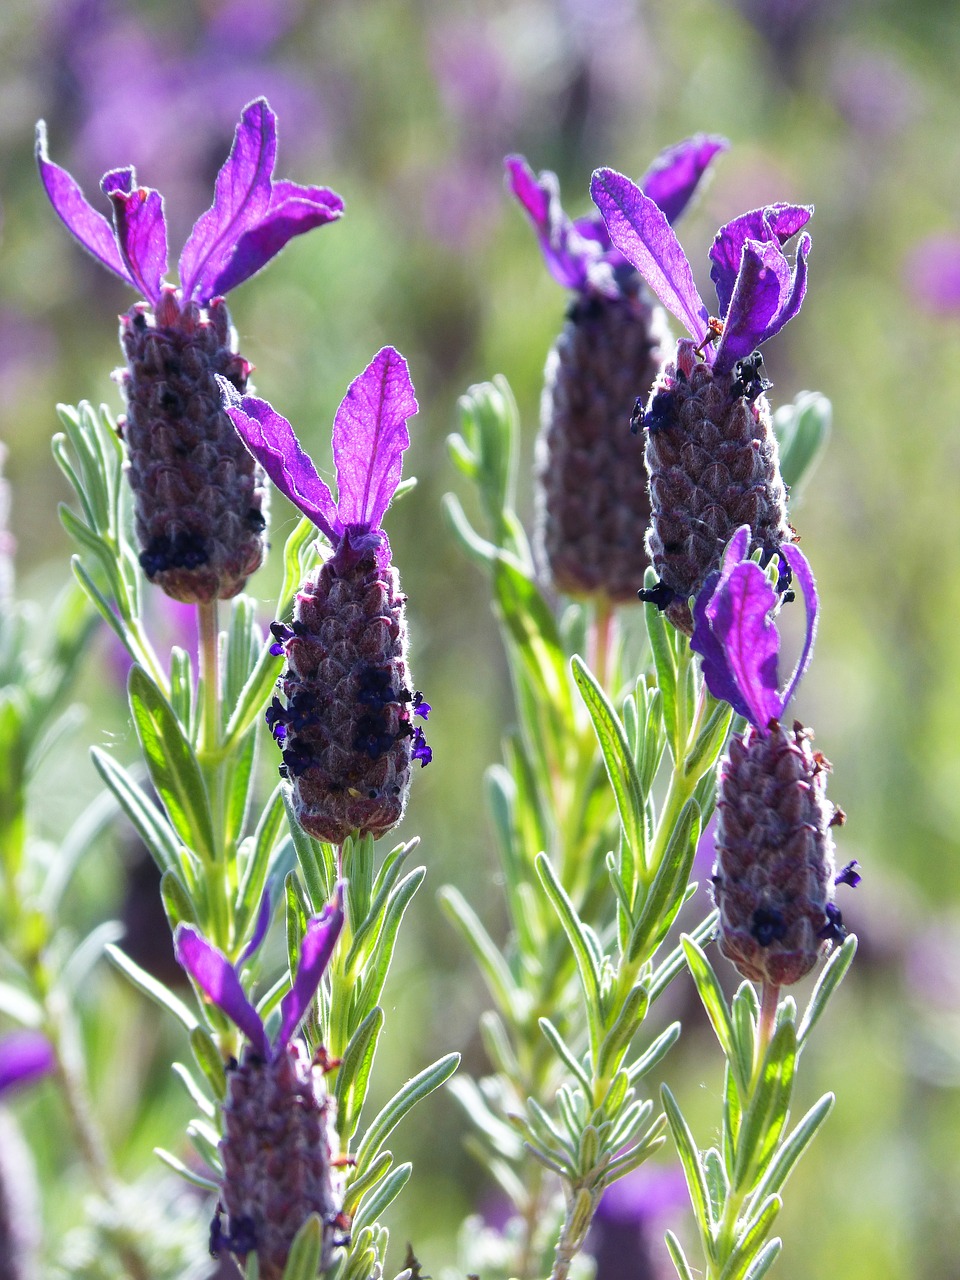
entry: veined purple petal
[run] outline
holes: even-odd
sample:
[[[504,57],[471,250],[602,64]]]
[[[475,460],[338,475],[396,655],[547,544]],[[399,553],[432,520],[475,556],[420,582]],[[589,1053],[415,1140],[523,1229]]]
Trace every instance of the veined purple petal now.
[[[162,197],[157,190],[137,186],[134,168],[129,167],[108,172],[101,181],[101,189],[113,206],[116,240],[131,278],[146,299],[155,305],[159,298],[161,285],[168,266],[167,233]]]
[[[261,945],[268,930],[272,914],[272,906],[269,888],[264,891],[259,909],[253,935],[237,961],[236,967],[238,972],[257,951]]]
[[[342,525],[377,529],[400,481],[403,451],[410,445],[406,421],[419,411],[406,361],[393,347],[383,347],[350,386],[337,411],[333,431],[333,450],[338,480],[337,512]]]
[[[276,118],[265,99],[260,98],[248,105],[242,113],[230,153],[217,177],[213,204],[197,221],[181,253],[179,269],[184,301],[194,298],[203,305],[217,294],[216,282],[225,271],[242,236],[258,226],[270,207],[271,185],[277,150]]]
[[[56,1062],[54,1050],[47,1038],[39,1032],[31,1030],[14,1031],[0,1039],[0,1096],[15,1087],[25,1085],[52,1071]]]
[[[338,517],[337,507],[325,482],[320,478],[312,461],[300,445],[289,422],[274,410],[268,402],[251,396],[242,397],[231,383],[221,377],[219,382],[223,396],[224,407],[247,448],[260,463],[276,486],[296,506],[336,545],[344,527]]]
[[[716,350],[715,365],[717,372],[729,372],[737,361],[746,358],[759,346],[780,331],[799,310],[805,293],[807,272],[806,257],[810,247],[810,237],[805,235],[798,248],[796,265],[792,268],[778,242],[761,243],[749,240],[743,247],[741,265],[724,324],[723,334]]]
[[[326,906],[320,915],[309,919],[301,944],[298,968],[292,987],[281,1002],[281,1025],[274,1043],[275,1052],[281,1050],[290,1040],[313,1000],[323,974],[330,960],[344,923],[344,881],[337,885],[334,901]]]
[[[602,260],[609,243],[598,227],[589,225],[590,220],[582,219],[575,223],[566,215],[561,205],[558,182],[555,173],[544,171],[536,177],[523,157],[515,155],[505,158],[508,188],[524,207],[535,229],[547,267],[555,279],[565,287],[584,292],[589,286],[614,297],[618,291],[608,266]]]
[[[84,196],[79,186],[67,171],[50,161],[47,152],[47,139],[45,122],[41,121],[37,123],[35,152],[42,184],[55,211],[67,228],[85,249],[101,263],[127,283],[137,287],[120,253],[113,228],[107,218],[92,207]]]
[[[291,182],[273,183],[269,208],[259,222],[239,237],[235,250],[221,271],[210,283],[211,294],[225,294],[253,276],[285,247],[289,240],[314,228],[339,219],[343,211],[343,200],[328,188],[301,187]]]
[[[763,570],[754,561],[746,560],[734,566],[706,605],[704,612],[714,636],[723,648],[730,673],[748,711],[748,720],[764,733],[771,719],[779,718],[785,704],[778,691],[779,636],[773,619],[778,597]]]
[[[809,563],[799,547],[793,544],[783,544],[778,550],[778,554],[787,562],[793,574],[794,581],[800,588],[803,594],[806,617],[806,632],[804,645],[795,667],[783,691],[782,699],[784,707],[790,701],[811,660],[818,625],[819,599],[815,580]]]
[[[258,1053],[266,1059],[269,1055],[269,1045],[261,1019],[243,991],[236,970],[224,954],[205,939],[193,926],[181,923],[177,927],[174,937],[176,958],[208,998],[227,1015],[244,1034]]]
[[[681,215],[692,198],[704,174],[716,155],[728,149],[730,144],[724,137],[701,134],[693,136],[661,152],[637,184],[646,196],[655,201],[671,224]]]
[[[648,197],[626,177],[610,169],[599,169],[593,174],[591,194],[605,220],[612,243],[640,273],[665,307],[681,321],[699,343],[706,337],[708,313],[697,290],[689,263],[664,214],[654,200]]]
[[[812,206],[795,206],[784,204],[774,204],[744,214],[728,223],[718,231],[709,254],[712,263],[711,278],[716,286],[720,317],[726,317],[740,270],[743,251],[748,240],[783,245],[808,223],[813,211]]]

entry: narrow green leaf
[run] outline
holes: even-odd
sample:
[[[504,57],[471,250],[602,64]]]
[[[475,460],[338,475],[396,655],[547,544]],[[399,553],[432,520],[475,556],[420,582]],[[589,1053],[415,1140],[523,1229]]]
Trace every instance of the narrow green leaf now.
[[[165,986],[140,967],[115,945],[107,944],[104,949],[107,956],[129,979],[142,993],[158,1004],[169,1010],[187,1030],[191,1031],[198,1026],[198,1020],[182,1001]]]
[[[749,1058],[745,1065],[738,1054],[728,1006],[718,980],[703,950],[686,935],[682,935],[680,940],[690,972],[726,1060],[733,1062],[738,1072],[744,1091],[748,1086],[751,1063]]]
[[[216,1107],[203,1091],[187,1067],[181,1063],[175,1061],[172,1065],[172,1071],[182,1083],[191,1099],[206,1118],[212,1121],[216,1114]]]
[[[350,1180],[345,1192],[343,1206],[344,1212],[352,1217],[362,1197],[388,1173],[393,1163],[392,1152],[382,1151],[368,1166],[365,1170],[358,1173],[355,1168],[350,1176]]]
[[[343,1055],[342,1065],[338,1068],[335,1091],[338,1106],[337,1123],[343,1149],[347,1149],[356,1130],[369,1083],[369,1078],[384,1019],[383,1010],[376,1006],[367,1015],[354,1032]]]
[[[292,791],[288,784],[281,784],[280,791],[287,815],[289,831],[293,841],[298,863],[314,910],[318,911],[332,898],[336,882],[336,866],[331,847],[309,836],[297,820],[293,808]]]
[[[646,869],[644,818],[644,799],[634,758],[625,730],[613,707],[596,678],[579,657],[575,656],[570,660],[573,677],[590,716],[615,798],[625,837],[641,866]]]
[[[677,670],[675,658],[669,639],[667,622],[655,605],[647,603],[643,609],[657,677],[657,685],[662,701],[661,720],[671,741],[675,741],[677,732]],[[656,584],[656,575],[652,569],[647,569],[645,587],[650,588]]]
[[[813,1140],[832,1108],[835,1100],[833,1093],[827,1093],[807,1112],[780,1147],[758,1186],[754,1195],[762,1198],[769,1194],[780,1192],[797,1163]]]
[[[408,1162],[398,1166],[385,1178],[371,1194],[362,1201],[353,1222],[353,1230],[357,1232],[368,1226],[378,1222],[381,1216],[408,1182],[413,1166]]]
[[[770,1196],[760,1203],[757,1210],[742,1227],[729,1256],[721,1272],[719,1280],[741,1280],[750,1264],[759,1253],[777,1218],[782,1207],[782,1201],[779,1196]]]
[[[291,1245],[283,1273],[283,1280],[315,1280],[319,1269],[323,1239],[323,1225],[319,1214],[311,1213],[298,1230]]]
[[[226,849],[234,848],[243,835],[255,787],[255,770],[258,735],[254,729],[238,742],[224,768],[225,811],[224,816],[223,844]]]
[[[600,1048],[598,1068],[599,1074],[606,1075],[612,1069],[618,1068],[636,1032],[644,1020],[649,1004],[649,1000],[645,983],[639,983],[631,990],[624,1000],[613,1024],[603,1037]]]
[[[244,938],[259,908],[266,883],[272,853],[279,839],[285,812],[280,784],[274,790],[261,815],[253,840],[249,857],[242,866],[242,873],[235,906],[235,930],[237,938]]]
[[[126,769],[97,747],[92,747],[91,754],[94,766],[139,835],[162,871],[175,870],[179,865],[178,847],[174,835],[162,814]]]
[[[193,675],[190,655],[183,649],[175,646],[170,653],[170,703],[177,720],[186,728],[188,736],[192,738],[195,729],[193,707]]]
[[[195,1118],[186,1125],[186,1132],[194,1147],[203,1160],[213,1169],[222,1170],[222,1159],[219,1149],[220,1135],[207,1121]]]
[[[733,710],[726,702],[717,702],[705,725],[684,761],[683,769],[686,776],[700,778],[714,767],[725,744],[733,717]]]
[[[566,1044],[556,1027],[548,1018],[543,1017],[539,1019],[540,1029],[568,1070],[581,1085],[585,1092],[589,1095],[592,1091],[592,1086],[589,1076],[570,1048]]]
[[[652,1043],[638,1059],[628,1068],[629,1082],[633,1084],[659,1063],[680,1037],[682,1025],[678,1022],[674,1022],[667,1027]]]
[[[743,1275],[743,1280],[762,1280],[782,1250],[782,1242],[778,1237],[767,1244],[754,1260]]]
[[[196,1063],[207,1080],[216,1099],[222,1103],[226,1094],[226,1075],[222,1059],[210,1034],[206,1029],[198,1024],[190,1032],[190,1042]]]
[[[672,1231],[667,1230],[665,1234],[666,1245],[676,1269],[680,1280],[695,1280],[694,1276],[686,1259],[679,1241]]]
[[[426,877],[426,868],[422,866],[413,869],[401,880],[390,897],[372,956],[364,975],[363,1000],[371,1006],[379,1000],[385,983],[402,919],[410,903]]]
[[[398,884],[407,855],[416,847],[416,841],[398,848],[381,868],[371,889],[369,905],[363,918],[355,921],[353,938],[344,966],[347,972],[359,971],[377,947],[392,905],[398,895],[403,896],[410,893],[405,881]]]
[[[857,939],[852,933],[830,956],[819,977],[797,1032],[798,1050],[803,1047],[812,1029],[822,1014],[830,998],[846,974],[856,953]]]
[[[587,1006],[588,1019],[591,1023],[600,1016],[600,972],[594,953],[585,933],[583,924],[580,920],[572,903],[561,885],[553,867],[545,854],[540,854],[535,863],[543,887],[557,914],[574,954]]]
[[[700,830],[700,813],[695,801],[689,799],[684,806],[671,836],[664,856],[645,898],[630,940],[627,955],[631,963],[649,953],[659,942],[667,931],[682,903],[696,851]]]
[[[7,982],[0,982],[0,1011],[21,1025],[32,1028],[41,1026],[44,1016],[42,1006],[29,995]]]
[[[726,1171],[729,1176],[733,1175],[743,1113],[736,1071],[729,1060],[725,1063],[723,1103],[722,1148]]]
[[[491,996],[504,1016],[512,1023],[516,1024],[520,1007],[514,982],[501,950],[495,945],[474,911],[459,891],[451,886],[445,886],[438,892],[438,901],[452,923],[456,926],[470,949],[487,984]]]
[[[703,1160],[704,1173],[710,1199],[712,1217],[714,1221],[720,1221],[729,1190],[729,1184],[721,1156],[715,1147],[711,1147],[704,1153]]]
[[[541,712],[555,741],[563,742],[573,720],[573,710],[565,656],[562,649],[555,619],[535,582],[514,558],[500,551],[495,562],[493,577],[496,602],[504,625],[515,646],[515,654],[534,688],[538,690],[542,699]]]
[[[199,764],[193,751],[174,715],[169,703],[144,670],[136,664],[131,669],[128,684],[131,710],[148,769],[155,788],[163,801],[172,824],[183,842],[209,863],[216,859],[217,849],[209,798]]]
[[[408,1081],[381,1110],[367,1129],[357,1151],[357,1165],[362,1168],[380,1151],[389,1135],[413,1107],[446,1081],[453,1074],[460,1062],[460,1054],[452,1053],[439,1059]]]
[[[753,1094],[744,1110],[737,1147],[732,1183],[737,1188],[751,1187],[762,1174],[772,1157],[786,1120],[793,1080],[796,1055],[796,1031],[791,1023],[782,1023],[772,1038]]]
[[[498,549],[495,544],[484,538],[475,530],[468,519],[460,501],[454,494],[449,493],[444,495],[441,501],[441,508],[453,533],[470,560],[482,568],[488,568],[494,563],[498,554]]]
[[[160,887],[163,906],[172,932],[179,923],[199,924],[196,909],[179,876],[174,871],[167,871],[162,874]]]
[[[74,950],[63,966],[60,979],[64,990],[71,998],[82,988],[92,970],[103,954],[107,945],[117,943],[124,935],[127,929],[120,921],[106,921],[93,929]]]
[[[650,1000],[651,1006],[676,976],[687,969],[686,958],[681,947],[677,945],[657,967],[650,982]],[[718,919],[718,911],[712,910],[699,925],[687,935],[701,947],[709,942],[715,937]]]
[[[41,893],[42,910],[55,917],[58,905],[80,860],[94,845],[97,840],[110,826],[118,811],[118,802],[112,790],[108,789],[100,792],[71,826],[58,851],[47,870]]]
[[[220,1190],[219,1184],[215,1181],[205,1177],[163,1148],[155,1147],[153,1150],[155,1155],[164,1163],[188,1182],[206,1192],[218,1194]]]
[[[695,1214],[704,1234],[709,1234],[713,1225],[709,1194],[705,1174],[695,1142],[676,1101],[668,1087],[664,1083],[661,1087],[661,1095],[667,1120],[680,1158]]]

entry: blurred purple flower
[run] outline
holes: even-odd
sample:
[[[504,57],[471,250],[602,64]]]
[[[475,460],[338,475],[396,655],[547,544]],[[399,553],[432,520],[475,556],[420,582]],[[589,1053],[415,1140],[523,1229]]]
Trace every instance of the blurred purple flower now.
[[[679,1166],[664,1166],[650,1163],[642,1166],[605,1189],[598,1206],[587,1248],[596,1261],[595,1280],[654,1280],[667,1271],[658,1263],[653,1244],[662,1236],[664,1220],[676,1215],[688,1202],[686,1182]],[[668,1265],[666,1251],[661,1247],[661,1262]]]
[[[614,298],[622,292],[618,278],[625,273],[632,275],[634,265],[615,247],[602,217],[597,213],[572,221],[561,207],[558,179],[548,170],[536,176],[524,158],[514,154],[505,159],[508,187],[524,208],[536,230],[548,269],[560,285],[586,293],[592,290]],[[730,145],[721,137],[698,134],[662,151],[639,181],[639,188],[661,211],[669,224],[682,214],[715,156]]]
[[[921,109],[921,85],[910,75],[894,50],[877,48],[864,48],[860,37],[855,41],[845,41],[835,50],[829,73],[829,91],[839,111],[851,127],[864,137],[867,144],[886,138],[897,139],[909,128]]]
[[[290,239],[341,217],[343,200],[327,188],[303,187],[287,181],[274,181],[277,145],[276,116],[262,97],[244,108],[231,151],[218,175],[213,206],[197,220],[179,258],[182,302],[194,301],[203,306],[249,279],[279,253]],[[167,227],[162,198],[158,190],[138,186],[133,166],[107,172],[100,185],[113,207],[113,226],[87,202],[74,178],[48,158],[45,124],[37,125],[36,153],[42,183],[56,212],[70,231],[95,258],[156,305],[168,267]]]
[[[928,236],[915,244],[904,261],[903,274],[905,286],[916,304],[937,313],[946,314],[960,311],[960,234],[946,232]]]
[[[807,233],[801,237],[793,266],[782,247],[807,224],[812,213],[812,207],[778,204],[746,213],[721,228],[710,251],[712,279],[717,289],[720,321],[709,315],[697,289],[690,265],[660,206],[626,177],[610,169],[598,169],[592,178],[591,193],[605,220],[611,241],[640,273],[666,308],[684,324],[717,373],[726,373],[781,330],[800,310],[806,287],[806,260],[812,243]]]
[[[53,1048],[45,1036],[33,1030],[24,1030],[11,1033],[0,1039],[0,1097],[12,1090],[29,1084],[54,1070],[57,1061]]]
[[[262,939],[269,921],[269,899],[261,906],[254,937],[236,967],[191,924],[178,924],[174,939],[177,959],[207,998],[225,1013],[245,1035],[256,1053],[267,1062],[277,1060],[292,1040],[311,1003],[330,959],[344,923],[343,886],[341,882],[337,887],[335,899],[320,914],[309,919],[300,946],[298,967],[291,988],[280,1003],[281,1024],[271,1043],[262,1020],[240,985],[239,969]]]
[[[763,735],[772,721],[779,720],[810,662],[817,627],[818,599],[814,577],[807,560],[796,545],[785,543],[777,549],[803,591],[806,614],[806,637],[798,662],[785,686],[780,689],[778,668],[780,641],[775,619],[781,596],[759,565],[747,557],[751,539],[750,527],[746,525],[739,529],[726,548],[721,569],[709,576],[697,598],[693,611],[694,627],[690,648],[702,656],[704,680],[714,697],[727,701],[739,715],[743,716]]]

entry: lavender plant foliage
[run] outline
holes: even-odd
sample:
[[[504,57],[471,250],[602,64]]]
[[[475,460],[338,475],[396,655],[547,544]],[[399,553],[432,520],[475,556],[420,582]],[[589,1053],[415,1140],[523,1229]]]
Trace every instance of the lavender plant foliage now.
[[[412,716],[428,717],[430,707],[408,683],[404,605],[385,532],[379,525],[399,482],[403,453],[410,442],[406,422],[418,409],[407,365],[397,350],[384,347],[350,387],[336,414],[332,444],[339,485],[336,502],[288,423],[265,401],[239,394],[227,380],[221,380],[226,409],[244,443],[278,487],[311,520],[332,544],[334,552],[298,592],[292,625],[273,623],[274,653],[286,655],[287,665],[281,684],[286,701],[274,698],[266,718],[283,754],[282,774],[292,779],[296,817],[313,837],[339,844],[351,833],[382,835],[399,821],[406,803],[412,761],[427,765],[432,754]]]
[[[663,365],[642,415],[653,516],[647,543],[660,583],[642,596],[665,609],[672,623],[689,634],[693,626],[687,600],[698,593],[736,529],[746,523],[752,530],[752,546],[769,556],[794,537],[786,518],[786,496],[765,392],[769,387],[759,349],[798,313],[805,293],[810,237],[802,235],[793,264],[783,248],[806,225],[813,210],[804,206],[774,205],[744,214],[719,230],[710,253],[720,315],[711,317],[698,292],[688,260],[660,208],[633,183],[608,168],[595,172],[591,189],[614,244],[640,272],[661,301],[693,335],[679,342],[675,359]]]
[[[713,892],[720,914],[719,948],[746,978],[778,987],[796,982],[812,969],[820,957],[845,936],[839,911],[833,903],[834,873],[832,827],[836,815],[825,794],[829,762],[811,747],[812,734],[797,723],[788,731],[779,722],[809,663],[817,627],[818,597],[810,566],[797,546],[784,545],[780,552],[804,594],[807,634],[795,668],[782,688],[779,681],[779,636],[775,620],[781,597],[759,565],[747,557],[751,534],[745,525],[730,542],[720,571],[710,577],[695,604],[692,649],[702,656],[704,680],[714,696],[725,700],[750,723],[744,734],[732,738],[719,770],[719,793]]]
[[[204,994],[234,1022],[247,1040],[239,1060],[228,1063],[226,1100],[223,1105],[224,1135],[220,1143],[223,1171],[220,1197],[211,1227],[210,1248],[214,1255],[231,1252],[242,1261],[255,1250],[263,1280],[281,1280],[295,1235],[313,1212],[324,1224],[322,1267],[329,1267],[339,1236],[342,1191],[336,1170],[336,1104],[322,1086],[322,1070],[295,1032],[309,1009],[344,925],[343,888],[340,884],[333,902],[319,915],[308,919],[299,950],[299,962],[291,989],[281,1001],[279,1029],[271,1039],[241,984],[239,970],[193,926],[180,923],[175,934],[176,957]]]
[[[343,201],[328,188],[303,186],[274,178],[277,144],[276,117],[262,98],[244,108],[229,157],[218,174],[213,205],[198,219],[179,256],[179,287],[163,282],[168,270],[167,230],[162,195],[138,184],[132,166],[107,172],[100,185],[113,210],[112,224],[89,204],[71,174],[48,159],[45,124],[38,124],[36,151],[41,180],[55,211],[77,240],[104,266],[139,292],[144,299],[121,318],[120,340],[128,365],[119,375],[128,409],[119,427],[127,443],[141,565],[148,578],[180,601],[203,602],[235,595],[262,560],[264,527],[262,475],[239,443],[221,408],[215,377],[224,375],[242,394],[252,366],[240,356],[223,296],[260,271],[292,238],[340,217]]]
[[[522,157],[512,155],[505,160],[509,188],[523,206],[537,234],[548,269],[559,283],[574,291],[563,328],[547,359],[541,405],[541,428],[536,448],[537,514],[535,545],[555,588],[569,594],[601,597],[618,604],[634,600],[648,562],[641,535],[649,517],[649,502],[639,443],[629,429],[634,406],[647,396],[670,341],[665,316],[632,264],[614,246],[599,213],[573,221],[562,209],[556,175],[547,171],[536,177]],[[700,134],[662,152],[641,180],[641,185],[671,221],[681,214],[716,155],[727,147],[726,140]]]

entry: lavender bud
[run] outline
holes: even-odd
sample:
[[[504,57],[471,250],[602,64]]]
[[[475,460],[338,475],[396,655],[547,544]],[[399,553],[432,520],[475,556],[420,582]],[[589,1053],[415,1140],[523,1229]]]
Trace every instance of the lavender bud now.
[[[210,1250],[214,1256],[230,1251],[243,1261],[248,1253],[256,1251],[261,1280],[281,1280],[290,1249],[298,1230],[313,1212],[325,1223],[321,1269],[330,1267],[334,1249],[342,1240],[341,1216],[342,1192],[335,1165],[338,1147],[335,1125],[336,1103],[323,1089],[321,1067],[312,1063],[302,1042],[295,1039],[270,1060],[265,1060],[247,1045],[239,1065],[228,1071],[227,1095],[223,1110],[224,1134],[220,1147],[224,1168],[221,1201],[211,1225]]]
[[[640,442],[630,425],[637,397],[646,398],[663,357],[662,348],[669,336],[663,309],[652,306],[649,293],[634,274],[632,284],[614,299],[588,291],[577,296],[547,362],[535,466],[538,483],[537,546],[557,590],[573,595],[600,595],[615,603],[633,602],[649,561],[643,543],[650,507]]]
[[[149,580],[183,603],[203,603],[236,595],[261,563],[264,549],[265,496],[263,471],[242,443],[223,408],[216,375],[224,376],[241,394],[246,389],[250,366],[236,351],[236,338],[224,299],[216,297],[203,309],[194,301],[181,302],[179,290],[164,285],[154,310],[145,302],[137,303],[121,320],[120,338],[128,366],[117,374],[128,408],[120,428],[127,445],[141,565]]]
[[[644,419],[652,511],[648,548],[660,581],[656,600],[676,627],[690,635],[693,623],[687,600],[700,592],[708,575],[718,568],[723,550],[739,526],[749,525],[751,534],[749,554],[759,548],[769,556],[794,537],[786,515],[786,492],[780,474],[778,448],[765,395],[758,353],[734,366],[730,373],[718,373],[712,365],[697,358],[693,342],[681,340],[676,359],[665,365],[654,386]]]
[[[720,766],[717,829],[713,895],[720,912],[719,943],[722,952],[748,980],[779,986],[797,982],[813,968],[819,957],[844,936],[839,912],[832,902],[834,879],[834,846],[830,828],[835,812],[825,795],[829,762],[811,747],[812,734],[797,722],[789,732],[773,721],[765,733],[750,725],[742,737],[734,737]]]

